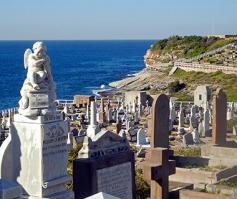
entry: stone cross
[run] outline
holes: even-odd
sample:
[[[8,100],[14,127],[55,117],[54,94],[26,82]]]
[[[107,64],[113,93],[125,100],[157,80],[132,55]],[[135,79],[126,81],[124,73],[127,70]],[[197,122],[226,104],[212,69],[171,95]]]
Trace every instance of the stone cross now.
[[[225,145],[226,143],[227,122],[226,118],[227,110],[227,101],[226,96],[222,89],[220,88],[218,88],[215,93],[213,97],[213,101],[212,102],[213,108],[212,131],[212,140],[213,144],[218,145]]]
[[[174,174],[175,172],[175,161],[169,159],[170,155],[172,155],[172,151],[168,149],[169,147],[169,100],[167,96],[161,93],[153,102],[152,111],[152,117],[148,127],[151,134],[151,147],[146,156],[146,160],[143,166],[144,172],[144,179],[151,182],[151,192],[150,199],[168,199],[169,195],[169,175]]]
[[[167,149],[163,148],[155,148],[150,151],[151,152],[149,160],[146,160],[146,161],[143,168],[144,168],[144,176],[143,174],[144,179],[148,181],[150,180],[151,182],[151,191],[150,198],[153,199],[168,199],[169,197],[169,175],[171,175],[175,173],[175,161],[173,160],[169,160],[169,157],[171,153],[171,151]]]

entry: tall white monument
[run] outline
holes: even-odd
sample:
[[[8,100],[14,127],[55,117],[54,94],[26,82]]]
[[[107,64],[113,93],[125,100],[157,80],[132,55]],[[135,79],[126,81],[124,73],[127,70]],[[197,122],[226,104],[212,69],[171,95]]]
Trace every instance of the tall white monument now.
[[[96,109],[95,102],[93,101],[91,101],[90,114],[90,123],[87,129],[87,136],[91,138],[92,139],[100,130],[97,124],[96,117]]]
[[[13,173],[13,180],[18,182],[21,186],[23,188],[24,194],[23,198],[46,199],[63,199],[61,198],[73,199],[75,195],[71,192],[68,192],[65,185],[71,179],[67,174],[67,158],[68,150],[67,146],[68,132],[68,123],[62,119],[62,115],[57,113],[54,102],[56,98],[55,89],[55,85],[52,76],[50,66],[50,60],[46,53],[46,46],[41,42],[36,42],[33,46],[33,52],[29,49],[26,50],[24,58],[25,68],[28,68],[27,76],[24,82],[20,93],[22,98],[19,103],[19,114],[14,115],[14,121],[11,128],[12,139]]]

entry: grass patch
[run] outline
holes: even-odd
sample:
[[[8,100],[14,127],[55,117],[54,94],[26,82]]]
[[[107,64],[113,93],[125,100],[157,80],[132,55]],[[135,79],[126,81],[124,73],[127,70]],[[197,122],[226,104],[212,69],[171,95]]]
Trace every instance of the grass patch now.
[[[184,70],[178,69],[177,70],[173,75],[173,77],[179,80],[181,79],[185,82],[187,86],[207,84],[215,86],[219,86],[223,88],[227,96],[227,100],[230,101],[236,101],[237,99],[237,75],[233,74],[226,74],[220,71],[210,73],[198,72],[193,72],[195,71],[189,72],[185,72]]]
[[[227,122],[227,128],[232,130],[233,128],[233,126],[237,126],[237,121],[232,119],[228,121]]]
[[[195,157],[200,157],[201,155],[201,148],[199,147],[174,147],[172,148],[174,151],[174,155],[179,156]]]
[[[198,167],[200,168],[200,170],[213,172],[222,170],[228,167],[221,165],[218,166],[213,167],[207,166]]]
[[[172,92],[171,97],[176,97],[177,99],[177,101],[193,101],[194,99],[192,98],[194,97],[184,92],[176,92],[178,93],[173,93]]]
[[[221,185],[233,188],[237,188],[237,182],[236,182],[222,181],[218,184]]]

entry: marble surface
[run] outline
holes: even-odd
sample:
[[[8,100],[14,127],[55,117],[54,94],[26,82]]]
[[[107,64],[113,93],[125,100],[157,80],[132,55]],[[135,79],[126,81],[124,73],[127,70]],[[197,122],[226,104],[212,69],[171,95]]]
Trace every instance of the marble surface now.
[[[28,117],[44,115],[49,114],[54,114],[56,110],[54,102],[56,99],[55,84],[51,72],[50,59],[47,53],[47,48],[43,42],[35,42],[32,49],[27,49],[24,54],[24,65],[27,70],[27,75],[20,92],[21,96],[19,103],[19,112],[20,114]]]
[[[131,199],[132,197],[132,181],[131,164],[132,163],[129,162],[125,163],[110,167],[98,170],[97,171],[97,181],[98,191],[100,192],[104,192],[120,198],[127,199]]]
[[[115,197],[111,195],[106,193],[101,192],[96,194],[95,194],[89,197],[84,198],[86,199],[120,199],[117,197]]]
[[[47,198],[52,198],[50,196],[54,194],[62,193],[66,191],[65,183],[72,179],[67,176],[67,154],[68,150],[67,141],[68,137],[67,133],[68,127],[68,123],[62,120],[58,120],[44,123],[36,123],[40,119],[32,120],[29,119],[23,123],[25,117],[21,115],[17,115],[13,123],[12,134],[12,139],[14,159],[14,178],[23,188],[26,194],[32,197]],[[61,197],[52,197],[56,199]]]

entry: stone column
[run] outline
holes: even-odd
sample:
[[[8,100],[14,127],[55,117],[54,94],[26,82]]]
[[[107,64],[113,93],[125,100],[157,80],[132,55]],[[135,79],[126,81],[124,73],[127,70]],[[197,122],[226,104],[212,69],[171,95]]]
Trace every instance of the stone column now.
[[[91,101],[91,105],[90,118],[90,125],[88,127],[87,132],[87,136],[91,138],[93,138],[99,131],[99,129],[97,125],[96,118],[96,111],[95,102],[93,101]]]
[[[227,112],[227,101],[226,96],[222,89],[218,88],[216,92],[213,97],[213,108],[212,131],[212,140],[213,144],[218,145],[225,145],[226,143],[227,124],[226,116]]]

